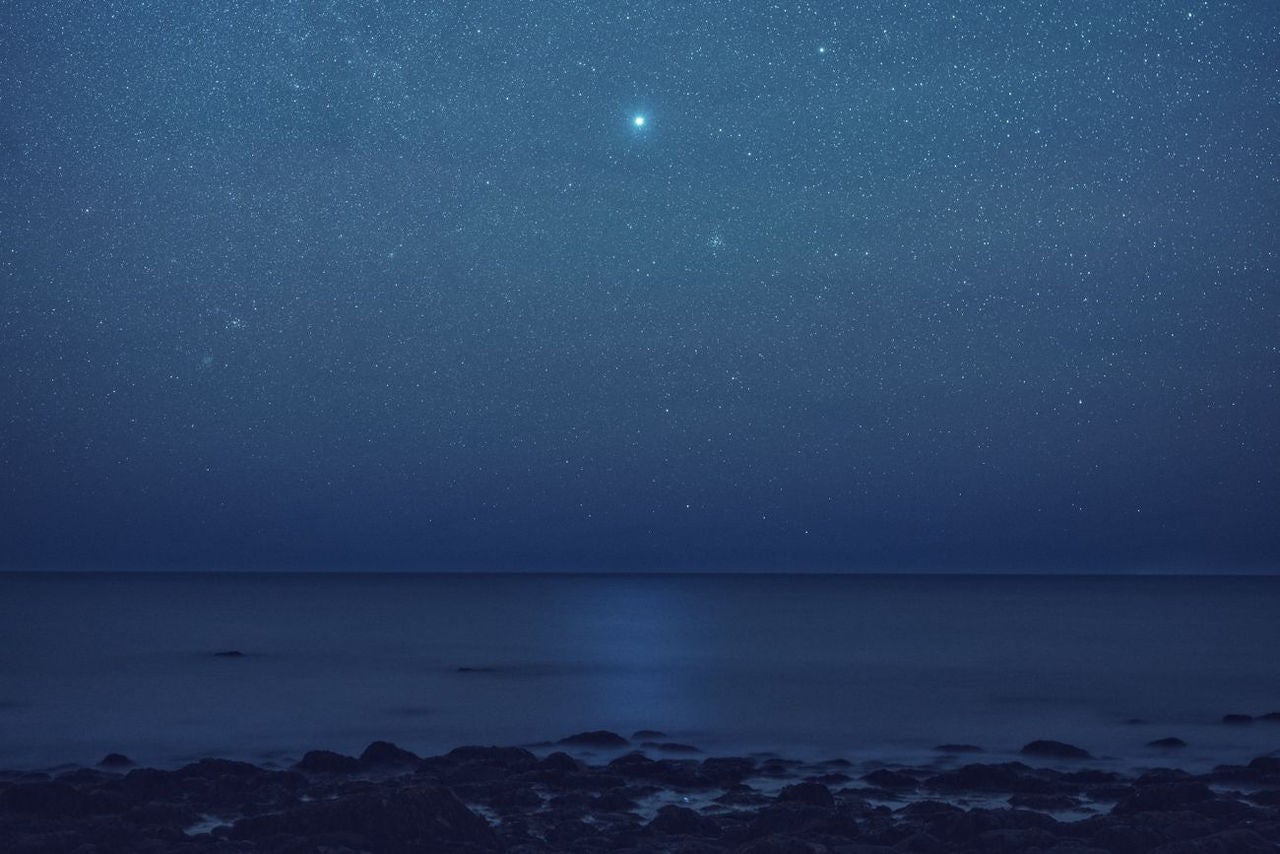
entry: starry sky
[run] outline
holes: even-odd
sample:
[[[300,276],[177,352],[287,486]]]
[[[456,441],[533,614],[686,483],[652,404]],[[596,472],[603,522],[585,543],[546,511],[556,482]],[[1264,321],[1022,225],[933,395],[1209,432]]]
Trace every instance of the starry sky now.
[[[872,2],[257,0],[19,0],[0,13],[0,567],[158,569],[1275,571],[1280,563],[1280,19],[1274,2],[1055,0]]]

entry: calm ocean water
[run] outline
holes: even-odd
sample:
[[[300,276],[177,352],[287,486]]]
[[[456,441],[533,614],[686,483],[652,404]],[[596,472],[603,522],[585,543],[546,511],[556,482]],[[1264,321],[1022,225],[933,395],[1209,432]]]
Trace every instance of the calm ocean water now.
[[[714,754],[766,750],[804,757],[923,762],[939,742],[972,742],[1000,755],[1036,737],[1074,742],[1120,766],[1172,763],[1195,768],[1280,749],[1280,723],[1219,724],[1223,713],[1280,711],[1280,577],[738,576],[601,576],[0,574],[0,767],[25,768],[92,762],[114,750],[147,764],[170,765],[208,754],[285,764],[313,747],[358,753],[370,740],[387,739],[424,754],[463,744],[531,744],[598,727],[625,733],[653,727]],[[1142,745],[1171,734],[1191,745],[1174,759]],[[230,648],[245,652],[243,659],[213,656]]]

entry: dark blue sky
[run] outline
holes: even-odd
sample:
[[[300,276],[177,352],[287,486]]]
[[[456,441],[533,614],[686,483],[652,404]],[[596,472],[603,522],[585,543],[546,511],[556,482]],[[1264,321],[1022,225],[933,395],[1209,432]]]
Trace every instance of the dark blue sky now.
[[[1276,570],[1280,558],[1280,21],[1273,2],[411,2],[407,0],[171,2],[39,0],[0,10],[0,565],[15,568],[681,569]]]

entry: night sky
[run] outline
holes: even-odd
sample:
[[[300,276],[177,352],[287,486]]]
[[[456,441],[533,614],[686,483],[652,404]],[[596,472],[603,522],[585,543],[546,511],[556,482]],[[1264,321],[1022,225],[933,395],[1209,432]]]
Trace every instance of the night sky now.
[[[1230,571],[1280,567],[1280,13],[1273,2],[960,2],[538,2],[21,0],[0,10],[0,562],[14,569],[354,569]]]

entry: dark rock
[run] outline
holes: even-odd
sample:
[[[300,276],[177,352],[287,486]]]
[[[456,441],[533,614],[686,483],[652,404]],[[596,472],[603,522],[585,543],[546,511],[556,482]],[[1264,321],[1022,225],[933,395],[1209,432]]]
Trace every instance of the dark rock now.
[[[786,786],[779,793],[776,799],[780,802],[798,803],[821,807],[833,807],[835,802],[832,794],[826,786],[819,783],[805,782]]]
[[[642,746],[650,748],[672,753],[698,753],[702,751],[693,746],[684,744],[667,742],[646,742]]]
[[[885,789],[915,789],[918,785],[918,779],[906,773],[884,769],[878,769],[863,776],[862,779],[874,786]]]
[[[133,766],[135,763],[125,755],[117,753],[109,753],[98,763],[99,767],[108,768],[124,768]]]
[[[1247,767],[1262,774],[1269,774],[1280,775],[1280,756],[1268,756],[1255,757],[1249,762]]]
[[[707,788],[717,784],[701,772],[701,764],[692,760],[652,760],[639,751],[633,751],[610,762],[606,767],[608,771],[625,777],[649,780],[680,788]]]
[[[1193,839],[1177,841],[1162,845],[1150,850],[1147,854],[1274,854],[1276,847],[1254,831],[1246,829],[1233,829]]]
[[[1048,740],[1035,740],[1022,747],[1019,753],[1026,755],[1062,759],[1087,759],[1092,758],[1091,754],[1082,748],[1056,741]]]
[[[1166,749],[1174,749],[1186,747],[1187,743],[1182,739],[1175,737],[1167,737],[1154,740],[1147,743],[1147,746]]]
[[[238,650],[227,650],[225,651],[219,651],[212,654],[216,657],[221,657],[234,658],[245,657],[244,653]]]
[[[607,748],[624,747],[630,744],[628,740],[617,734],[609,731],[600,730],[578,733],[561,739],[558,744]]]
[[[341,774],[349,774],[359,771],[362,766],[358,759],[331,751],[325,750],[314,750],[306,753],[300,761],[293,767],[298,770],[310,773]]]
[[[542,771],[561,772],[566,773],[578,771],[581,767],[579,762],[564,752],[557,751],[550,754],[538,763],[537,768]]]
[[[646,729],[636,731],[632,736],[632,739],[640,741],[653,739],[666,738],[667,734],[661,731]]]
[[[660,808],[656,816],[647,826],[650,831],[666,835],[678,835],[712,837],[720,835],[721,830],[719,824],[713,819],[703,816],[691,809],[674,805],[667,805]]]
[[[799,803],[777,803],[759,810],[750,821],[747,830],[748,837],[754,839],[776,835],[792,835],[819,834],[847,838],[856,838],[861,834],[855,818],[838,810]]]
[[[1235,725],[1248,724],[1254,721],[1253,716],[1246,714],[1229,713],[1225,715],[1221,718],[1222,723]]]
[[[1267,806],[1280,807],[1280,790],[1264,790],[1251,793],[1248,797],[1255,803],[1261,804]]]
[[[819,849],[798,839],[779,836],[754,840],[736,848],[736,854],[815,854]]]
[[[756,764],[753,759],[742,757],[712,757],[704,760],[701,764],[700,769],[701,773],[715,784],[722,786],[728,786],[738,783],[743,779],[749,776],[754,772]]]
[[[1046,794],[1058,793],[1060,786],[1039,772],[1034,771],[1022,763],[1014,762],[990,765],[974,764],[940,774],[926,780],[924,784],[927,788],[956,791]]]
[[[375,741],[366,747],[359,759],[362,765],[370,766],[416,765],[421,761],[418,756],[407,750],[403,749],[392,743],[384,741]]]
[[[602,813],[627,812],[637,808],[637,801],[630,796],[625,789],[612,789],[590,798],[589,805],[590,810],[595,813]]]
[[[454,672],[461,673],[491,673],[496,672],[496,668],[491,667],[458,666]]]
[[[91,802],[87,794],[64,782],[54,781],[15,784],[0,792],[0,808],[15,814],[54,819],[66,819],[89,814]]]
[[[978,753],[984,752],[983,748],[974,745],[966,744],[943,744],[935,747],[934,750],[938,752],[953,754]]]
[[[539,765],[537,756],[524,748],[508,747],[465,746],[456,748],[445,755],[444,759],[458,763],[473,763],[496,767],[511,771],[523,771]],[[570,758],[573,768],[577,767],[577,763]],[[561,753],[552,755],[566,756]]]
[[[174,773],[180,778],[196,778],[209,780],[225,777],[238,778],[244,780],[255,778],[260,778],[271,773],[249,763],[217,758],[206,758],[184,766]],[[133,776],[133,771],[125,779]]]
[[[1280,711],[1272,711],[1258,716],[1257,720],[1271,722],[1280,722]]]
[[[1062,773],[1058,775],[1058,779],[1064,783],[1081,786],[1095,786],[1112,784],[1118,782],[1121,778],[1119,774],[1115,772],[1092,769],[1081,770]]]
[[[1183,781],[1185,782],[1159,783],[1135,787],[1132,793],[1114,806],[1112,810],[1112,815],[1125,815],[1144,812],[1173,811],[1184,809],[1190,805],[1213,799],[1215,794],[1206,784],[1196,781]]]
[[[493,851],[499,848],[499,839],[485,820],[471,811],[449,790],[441,787],[413,787],[388,792],[381,791],[304,805],[284,812],[243,819],[235,823],[230,832],[231,839],[262,841],[278,838],[316,837],[325,834],[349,834],[352,838],[351,849],[370,849],[389,854],[407,854],[417,852]]]
[[[1009,804],[1014,807],[1043,811],[1062,811],[1075,809],[1079,807],[1078,801],[1072,797],[1061,795],[1015,794],[1008,799]]]

